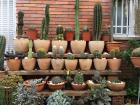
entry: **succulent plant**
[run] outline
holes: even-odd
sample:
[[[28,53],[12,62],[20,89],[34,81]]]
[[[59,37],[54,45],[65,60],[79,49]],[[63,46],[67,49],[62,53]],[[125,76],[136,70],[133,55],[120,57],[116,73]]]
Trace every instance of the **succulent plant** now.
[[[40,39],[48,39],[49,26],[50,20],[49,10],[49,6],[50,5],[46,4],[45,11],[45,16],[42,21],[41,32]]]
[[[57,52],[57,47],[55,46],[52,47],[53,58],[56,58],[57,53],[58,51]]]
[[[77,72],[74,77],[74,83],[76,84],[80,84],[84,83],[84,78],[83,73],[79,72]]]
[[[136,57],[140,57],[140,47],[137,48],[136,48],[132,51],[132,55],[130,56]]]
[[[93,40],[95,39],[96,40],[100,40],[101,29],[102,25],[102,6],[100,2],[96,2],[94,6],[94,21],[93,25],[94,23],[93,28],[93,37],[94,35]]]
[[[71,53],[68,53],[67,55],[67,59],[71,60],[74,59],[75,59],[75,55]]]
[[[41,48],[37,51],[37,56],[38,58],[42,58],[46,57],[46,53],[45,49]]]
[[[53,84],[57,84],[65,81],[60,77],[58,76],[54,76],[51,80]]]
[[[39,79],[33,79],[29,80],[29,84],[31,85],[35,85],[42,82],[43,79],[41,78]]]
[[[73,32],[72,27],[67,27],[65,30],[65,32]]]
[[[93,53],[94,58],[102,58],[102,54],[97,50],[96,49]]]
[[[83,28],[83,32],[89,32],[88,26],[84,26]]]
[[[28,44],[29,48],[28,55],[28,58],[32,58],[33,57],[32,52],[33,43],[31,39],[29,42],[29,46]]]
[[[122,54],[120,50],[118,49],[112,49],[109,53],[112,59],[113,58],[121,58],[122,56]]]
[[[73,99],[65,95],[64,96],[64,92],[60,90],[56,90],[58,91],[53,92],[51,96],[49,96],[47,100],[46,99],[47,105],[71,105],[71,104],[73,100]]]

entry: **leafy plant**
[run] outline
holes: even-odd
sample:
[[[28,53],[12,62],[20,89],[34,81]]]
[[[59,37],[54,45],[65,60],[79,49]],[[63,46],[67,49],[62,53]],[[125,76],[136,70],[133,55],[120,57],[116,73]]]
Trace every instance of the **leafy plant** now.
[[[37,56],[38,58],[42,58],[46,57],[46,53],[45,49],[41,48],[37,51]]]
[[[138,40],[130,40],[129,39],[128,44],[131,50],[132,49],[140,47],[140,41]]]
[[[74,77],[74,83],[76,84],[80,84],[84,83],[84,78],[83,73],[79,72],[77,72]]]
[[[59,90],[58,90],[54,92],[53,92],[51,96],[49,96],[47,100],[46,99],[47,105],[71,105],[71,102],[72,104],[73,99],[65,95],[64,95],[63,91]]]
[[[65,81],[61,78],[62,77],[56,76],[51,79],[51,80],[53,84],[57,84]]]

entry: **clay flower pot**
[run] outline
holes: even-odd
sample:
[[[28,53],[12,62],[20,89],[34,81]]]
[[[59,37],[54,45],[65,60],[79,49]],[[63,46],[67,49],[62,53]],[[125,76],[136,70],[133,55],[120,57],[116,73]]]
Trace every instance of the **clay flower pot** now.
[[[101,53],[103,52],[104,48],[104,41],[89,41],[89,47],[90,53],[92,53],[97,50]]]
[[[75,84],[74,82],[70,83],[72,84],[72,88],[75,90],[84,90],[86,88],[86,84],[85,83],[81,84]]]
[[[63,40],[52,40],[52,49],[54,45],[55,46],[56,46],[57,49],[60,48],[61,45],[64,49],[64,52],[66,52],[67,46],[68,45],[67,41]]]
[[[74,38],[74,32],[65,32],[65,40],[70,41],[72,41]]]
[[[62,70],[62,69],[64,65],[64,59],[51,59],[51,63],[54,70]]]
[[[86,41],[80,40],[74,40],[72,41],[71,42],[71,49],[74,54],[79,54],[84,53],[86,45]]]
[[[90,70],[92,63],[92,59],[79,59],[79,63],[81,71],[82,70]]]
[[[13,46],[16,53],[26,53],[28,51],[28,47],[29,39],[23,38],[21,38],[17,39],[17,38],[13,40]]]
[[[76,70],[77,65],[78,61],[77,59],[69,60],[71,59],[65,59],[65,66],[67,70]]]
[[[109,68],[114,71],[118,71],[121,65],[121,59],[114,58],[112,59],[107,59]]]
[[[60,90],[64,88],[65,86],[65,82],[57,83],[59,84],[54,84],[50,81],[48,81],[47,84],[49,88],[49,89],[54,90]]]
[[[46,50],[46,52],[48,52],[50,45],[50,40],[44,40],[36,39],[38,40],[34,40],[34,45],[36,53],[40,48],[42,48]]]
[[[82,40],[89,41],[91,40],[91,33],[89,32],[82,32]]]
[[[35,69],[34,68],[36,63],[36,59],[35,58],[27,59],[29,58],[24,58],[23,60],[22,58],[22,63],[24,70],[28,70],[27,71]]]
[[[38,67],[39,65],[40,70],[45,70],[49,69],[51,61],[51,59],[49,58],[44,58],[40,59],[37,59]]]
[[[120,91],[124,90],[125,86],[125,82],[121,81],[120,83],[115,83],[108,81],[107,84],[108,88],[113,91]]]
[[[131,61],[134,66],[134,67],[138,67],[139,69],[140,65],[140,57],[131,57]]]
[[[42,81],[41,83],[37,83],[35,87],[38,92],[43,91],[46,83],[46,81]],[[28,88],[30,88],[32,86],[30,85],[28,80],[27,80],[23,82],[23,85],[27,87]]]
[[[106,58],[98,59],[100,58],[95,58],[94,61],[94,65],[96,70],[105,70],[107,65],[107,59]]]
[[[37,39],[38,33],[39,32],[35,29],[29,29],[26,31],[26,35],[27,35],[29,39],[33,40]]]
[[[8,70],[18,71],[20,68],[21,64],[21,60],[19,59],[15,59],[17,58],[13,59],[10,59],[6,60],[8,68],[10,69]]]

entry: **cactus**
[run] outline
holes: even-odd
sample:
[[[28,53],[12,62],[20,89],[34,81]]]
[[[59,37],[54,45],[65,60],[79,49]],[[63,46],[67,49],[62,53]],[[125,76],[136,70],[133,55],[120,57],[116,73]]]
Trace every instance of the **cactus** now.
[[[64,81],[61,77],[57,76],[56,76],[51,79],[51,80],[53,84],[57,84],[63,82]]]
[[[97,50],[96,49],[93,53],[94,58],[102,58],[102,54]]]
[[[0,36],[0,70],[4,69],[4,55],[6,44],[6,38],[4,36]]]
[[[60,46],[58,50],[60,57],[61,58],[63,58],[65,52],[63,46]]]
[[[49,11],[49,6],[50,5],[46,4],[45,11],[45,16],[42,21],[41,32],[40,39],[48,39],[49,25],[50,20]]]
[[[136,48],[132,51],[132,56],[135,57],[140,57],[140,47]]]
[[[102,25],[102,6],[100,2],[96,2],[94,6],[94,23],[93,28],[94,32],[93,30],[93,36],[96,36],[92,38],[94,39],[92,40],[94,40],[95,37],[95,40],[100,40],[101,29]]]
[[[52,47],[53,58],[56,58],[57,52],[57,47],[55,46]]]
[[[23,34],[23,28],[24,22],[23,24],[24,12],[23,11],[19,11],[18,14],[18,29],[17,32],[18,30],[18,35],[20,38]]]
[[[118,49],[112,49],[109,54],[111,54],[109,55],[113,58],[121,58],[122,54],[120,50]]]
[[[79,0],[76,0],[75,7],[75,39],[78,40],[80,39],[80,35],[79,22]]]
[[[29,42],[29,46],[28,57],[29,58],[31,59],[33,57],[32,52],[33,43],[31,39]]]
[[[74,83],[76,84],[80,84],[84,83],[84,78],[83,73],[79,72],[78,71],[74,77]]]
[[[71,60],[75,59],[75,55],[71,53],[68,53],[67,55],[67,59]]]
[[[37,51],[37,56],[38,58],[42,58],[46,57],[46,53],[45,49],[41,48]]]
[[[58,25],[56,29],[56,39],[59,40],[63,40],[64,38],[63,31],[64,33],[63,26],[59,25]]]

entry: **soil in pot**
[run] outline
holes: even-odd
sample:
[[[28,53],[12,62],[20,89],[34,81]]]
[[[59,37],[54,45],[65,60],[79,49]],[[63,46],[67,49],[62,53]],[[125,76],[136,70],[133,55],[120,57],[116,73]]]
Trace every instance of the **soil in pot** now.
[[[94,65],[96,70],[105,70],[107,65],[107,59],[106,58],[98,59],[100,58],[95,58],[94,61]]]
[[[92,59],[79,59],[79,63],[81,71],[82,70],[90,70],[92,63]]]
[[[64,59],[51,59],[51,63],[54,70],[62,70],[64,65]]]
[[[8,70],[18,71],[20,68],[21,64],[21,60],[19,59],[10,59],[6,60],[8,68],[10,69]]]
[[[47,59],[44,58],[42,59],[37,59],[38,67],[39,65],[40,70],[48,70],[50,67],[51,59],[49,58],[45,58]]]
[[[82,40],[89,41],[91,40],[91,33],[89,32],[82,32]]]
[[[86,84],[85,83],[81,84],[76,84],[72,82],[72,88],[75,90],[84,90],[86,88]]]
[[[98,52],[102,53],[104,49],[104,41],[89,41],[89,47],[90,53],[93,53],[95,51],[100,51]]]
[[[69,60],[70,59],[65,59],[65,66],[67,70],[76,70],[77,65],[78,61],[77,59]]]

